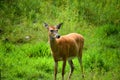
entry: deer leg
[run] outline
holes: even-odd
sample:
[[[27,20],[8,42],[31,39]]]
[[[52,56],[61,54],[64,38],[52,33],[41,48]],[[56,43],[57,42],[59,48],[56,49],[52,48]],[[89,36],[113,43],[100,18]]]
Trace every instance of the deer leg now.
[[[54,69],[54,80],[56,80],[57,74],[58,62],[55,62]]]
[[[82,61],[82,57],[78,57],[78,61],[79,61],[82,73],[82,78],[84,78],[83,68]]]
[[[68,77],[68,80],[70,80],[72,74],[74,70],[74,66],[72,60],[68,60],[68,62],[70,66],[71,69]]]
[[[63,61],[62,72],[62,80],[64,80],[64,75],[65,71],[66,61],[67,60]]]

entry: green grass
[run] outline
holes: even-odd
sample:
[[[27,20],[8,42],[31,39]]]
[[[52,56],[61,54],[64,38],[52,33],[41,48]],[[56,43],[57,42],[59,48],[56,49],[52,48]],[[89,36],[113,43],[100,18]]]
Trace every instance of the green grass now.
[[[1,45],[0,43],[1,49],[0,48],[1,52],[1,77],[3,80],[10,79],[16,79],[35,80],[39,79],[46,80],[49,78],[51,80],[53,79],[54,63],[53,59],[50,52],[50,47],[48,43],[46,42],[27,43],[20,45],[22,44],[15,44],[1,41]],[[105,34],[106,32],[106,27],[108,27],[108,25],[104,26],[103,26],[96,28],[92,28],[93,34],[91,34],[91,29],[89,30],[88,28],[87,33],[89,34],[84,33],[85,39],[85,44],[83,54],[83,62],[85,75],[85,79],[88,80],[88,79],[91,80],[118,80],[120,79],[119,74],[120,71],[119,66],[120,61],[119,59],[120,57],[119,52],[120,52],[119,48],[120,46],[118,45],[120,42],[116,39],[119,39],[119,33],[115,34],[110,35],[111,36],[113,35],[113,37],[116,36],[116,38],[115,39],[108,37],[102,36],[104,32]],[[74,60],[75,70],[73,74],[72,79],[76,79],[77,80],[82,79],[80,75],[81,75],[81,70],[76,57]],[[58,80],[61,80],[61,74],[62,66],[62,62],[60,62],[58,70]],[[66,69],[66,71],[65,78],[67,79],[70,67],[67,63]],[[98,30],[101,30],[102,33],[98,33]],[[105,43],[105,44],[102,43],[106,42]],[[109,44],[109,48],[108,46]]]
[[[119,11],[120,6],[120,2],[118,0],[114,0],[110,1],[109,0],[93,1],[88,0],[82,1],[74,0],[76,1],[66,0],[67,1],[60,0],[54,1],[34,0],[36,1],[31,0],[27,1],[27,0],[4,0],[0,1],[0,15],[1,19],[0,20],[0,71],[1,75],[0,76],[1,80],[49,80],[53,80],[54,66],[54,61],[51,55],[51,52],[48,40],[48,36],[47,31],[43,26],[43,22],[47,22],[51,25],[55,25],[61,22],[63,22],[63,26],[61,28],[59,32],[62,36],[69,33],[76,32],[83,35],[85,39],[85,43],[83,53],[83,63],[85,76],[85,80],[120,80],[120,64],[119,66],[120,60],[120,25],[120,21],[119,17],[120,9]],[[75,70],[72,76],[71,80],[82,80],[80,66],[76,57],[73,61],[74,61]],[[61,80],[62,62],[59,62],[59,65],[57,79]],[[65,72],[65,79],[67,79],[69,72],[70,68],[68,64],[67,64]]]

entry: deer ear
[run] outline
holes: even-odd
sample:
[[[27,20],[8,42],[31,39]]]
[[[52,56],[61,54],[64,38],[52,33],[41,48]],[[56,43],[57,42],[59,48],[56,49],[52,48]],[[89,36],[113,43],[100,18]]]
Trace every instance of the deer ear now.
[[[48,24],[46,23],[43,24],[44,26],[45,27],[48,29]]]
[[[60,28],[63,23],[61,23],[57,25],[56,28],[59,29],[60,29]]]

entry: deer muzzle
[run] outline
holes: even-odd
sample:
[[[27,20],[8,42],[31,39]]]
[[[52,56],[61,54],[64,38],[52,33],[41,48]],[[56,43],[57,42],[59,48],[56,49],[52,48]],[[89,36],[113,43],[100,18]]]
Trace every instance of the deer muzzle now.
[[[56,38],[60,38],[60,35],[58,34],[55,35]]]

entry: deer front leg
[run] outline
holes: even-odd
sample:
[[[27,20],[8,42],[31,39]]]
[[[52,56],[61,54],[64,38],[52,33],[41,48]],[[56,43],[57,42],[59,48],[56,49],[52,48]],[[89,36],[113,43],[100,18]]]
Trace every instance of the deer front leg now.
[[[66,61],[67,60],[63,61],[62,72],[62,80],[64,80],[64,75],[65,71]]]
[[[56,80],[57,74],[58,62],[55,62],[54,69],[54,80]]]

